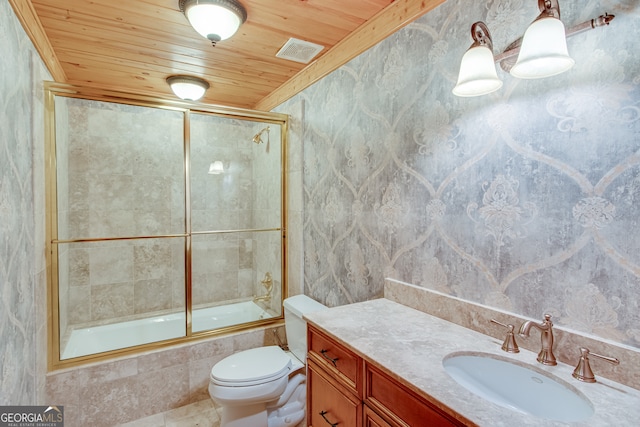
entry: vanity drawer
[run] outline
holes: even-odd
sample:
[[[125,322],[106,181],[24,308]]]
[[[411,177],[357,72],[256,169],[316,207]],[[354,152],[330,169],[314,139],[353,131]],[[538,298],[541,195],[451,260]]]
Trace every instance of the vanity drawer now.
[[[308,426],[313,427],[326,427],[330,425],[346,426],[361,426],[362,408],[362,402],[356,395],[336,381],[314,362],[308,360],[307,383],[308,392],[307,397],[307,418]]]
[[[360,387],[361,382],[362,362],[361,358],[314,327],[308,326],[308,357],[341,380],[361,396]]]
[[[467,420],[459,419],[444,411],[413,391],[399,383],[374,366],[365,363],[365,405],[370,407],[382,417],[390,426],[399,427],[431,426],[438,427],[461,426],[474,426],[475,424]]]

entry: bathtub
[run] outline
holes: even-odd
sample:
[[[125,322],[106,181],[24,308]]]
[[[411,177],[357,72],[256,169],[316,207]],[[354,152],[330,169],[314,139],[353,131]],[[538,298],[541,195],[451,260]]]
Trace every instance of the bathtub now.
[[[61,360],[118,349],[185,336],[186,324],[186,318],[185,313],[170,314],[111,324],[79,329],[74,329],[70,332],[67,343],[61,355]],[[195,310],[192,315],[192,331],[196,332],[221,328],[272,317],[269,313],[251,301],[247,301],[226,305],[218,306]]]

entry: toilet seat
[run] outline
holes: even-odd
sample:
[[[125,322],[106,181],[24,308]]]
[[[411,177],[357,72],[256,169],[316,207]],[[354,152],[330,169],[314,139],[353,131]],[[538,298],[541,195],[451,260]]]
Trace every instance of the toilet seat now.
[[[289,374],[292,370],[292,358],[278,346],[268,346],[251,349],[239,352],[227,357],[214,365],[211,371],[210,380],[214,383],[221,386],[234,387],[247,387],[265,383],[277,380]]]

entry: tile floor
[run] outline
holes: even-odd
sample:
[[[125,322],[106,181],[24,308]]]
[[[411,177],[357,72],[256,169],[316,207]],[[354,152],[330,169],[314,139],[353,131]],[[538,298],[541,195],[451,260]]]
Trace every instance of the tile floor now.
[[[162,413],[123,424],[120,424],[113,427],[219,427],[221,410],[211,399],[208,399]],[[302,427],[306,426],[306,420],[304,420],[296,427]]]
[[[162,413],[140,419],[124,424],[120,424],[114,427],[219,427],[220,417],[220,408],[215,406],[211,399],[207,399]]]

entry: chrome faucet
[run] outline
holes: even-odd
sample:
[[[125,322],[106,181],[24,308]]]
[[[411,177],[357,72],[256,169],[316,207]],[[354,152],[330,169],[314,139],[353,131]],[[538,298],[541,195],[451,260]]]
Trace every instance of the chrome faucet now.
[[[552,329],[553,325],[551,321],[551,315],[545,313],[543,322],[539,324],[535,323],[532,321],[527,321],[522,324],[519,331],[520,336],[528,337],[531,327],[535,327],[541,331],[541,349],[536,360],[540,363],[546,365],[557,365],[556,359],[552,350],[554,342]]]

